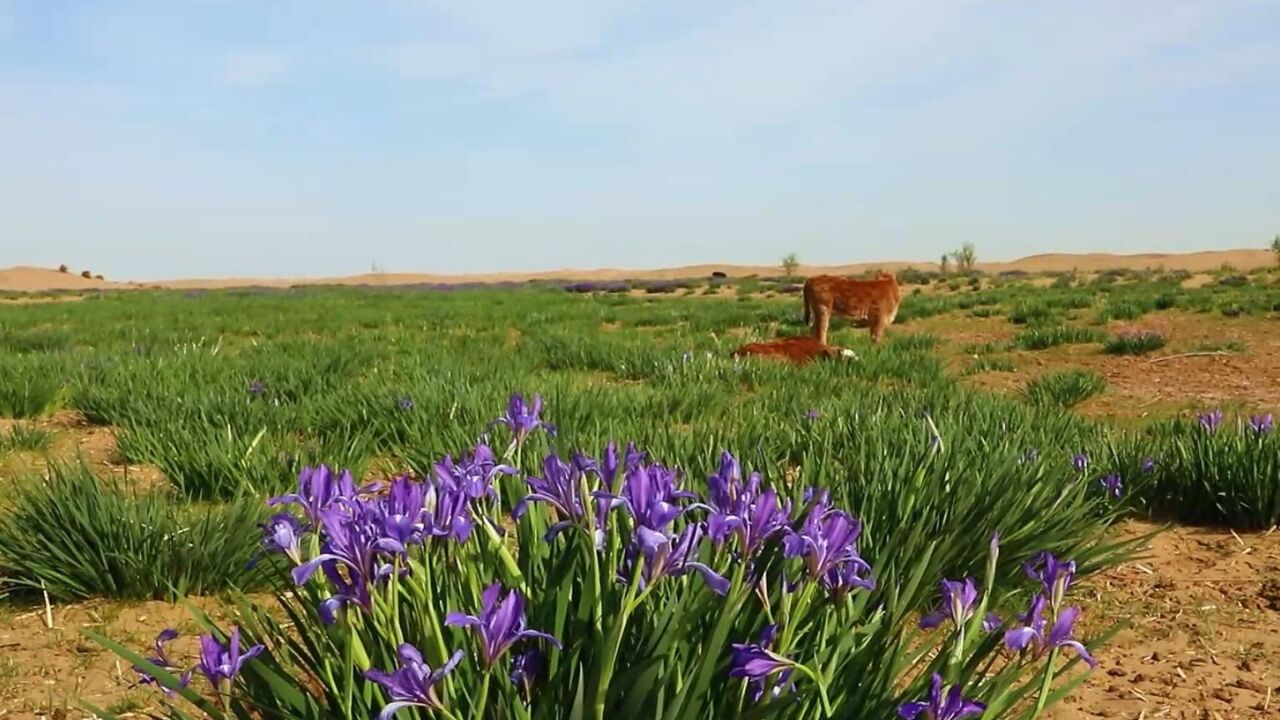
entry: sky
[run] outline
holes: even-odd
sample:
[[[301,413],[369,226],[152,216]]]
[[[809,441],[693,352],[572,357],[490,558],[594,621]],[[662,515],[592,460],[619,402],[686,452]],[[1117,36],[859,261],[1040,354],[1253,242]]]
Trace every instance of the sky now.
[[[659,267],[706,262],[772,264],[791,251],[813,264],[935,259],[965,242],[974,242],[980,259],[1003,260],[1041,252],[1136,252],[1265,247],[1280,229],[1280,0],[792,0],[765,2],[625,0],[0,0],[0,265],[65,263],[119,279],[344,275],[371,270],[444,273],[610,267]]]

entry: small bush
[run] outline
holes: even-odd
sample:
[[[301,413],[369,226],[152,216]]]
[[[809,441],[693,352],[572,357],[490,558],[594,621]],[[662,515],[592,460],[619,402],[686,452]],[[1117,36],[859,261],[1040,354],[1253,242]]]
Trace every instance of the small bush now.
[[[1244,352],[1248,349],[1243,342],[1236,340],[1228,340],[1224,341],[1211,341],[1198,343],[1191,348],[1196,352]]]
[[[1106,386],[1106,381],[1095,372],[1081,369],[1073,369],[1046,374],[1029,382],[1025,390],[1026,397],[1032,404],[1046,406],[1056,406],[1064,408],[1071,408],[1102,392]]]
[[[1082,344],[1098,342],[1102,341],[1102,333],[1095,329],[1068,325],[1031,327],[1018,333],[1014,341],[1017,346],[1025,350],[1041,350],[1066,344]]]
[[[81,277],[85,279],[92,279],[92,274],[89,270],[85,270],[81,272]]]
[[[1219,278],[1215,284],[1224,287],[1243,287],[1248,285],[1250,281],[1247,276],[1238,274],[1233,274]]]
[[[1041,324],[1046,323],[1056,318],[1055,310],[1046,304],[1037,302],[1024,302],[1012,308],[1008,317],[1013,324]]]
[[[1166,310],[1174,308],[1177,304],[1177,298],[1175,294],[1171,293],[1162,293],[1155,298],[1154,305],[1157,310]]]
[[[1164,347],[1167,343],[1166,338],[1160,333],[1152,331],[1135,331],[1116,334],[1104,344],[1104,351],[1109,354],[1118,355],[1141,355],[1149,353]]]
[[[69,267],[65,264],[61,264],[58,268],[58,272],[65,274],[69,272]]]

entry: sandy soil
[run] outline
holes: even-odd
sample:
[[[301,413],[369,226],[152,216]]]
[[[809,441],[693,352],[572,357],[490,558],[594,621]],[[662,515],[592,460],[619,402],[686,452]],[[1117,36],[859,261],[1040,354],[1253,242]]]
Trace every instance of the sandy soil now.
[[[714,272],[722,272],[731,277],[755,275],[770,276],[781,274],[778,266],[755,266],[724,264],[704,264],[661,269],[566,269],[535,272],[499,272],[459,275],[420,273],[369,273],[344,277],[322,278],[217,278],[183,279],[125,283],[84,279],[72,273],[60,273],[56,270],[24,266],[0,270],[0,291],[25,291],[119,289],[149,287],[182,288],[218,288],[252,286],[280,287],[303,284],[350,285],[392,285],[425,283],[520,282],[536,279],[592,281],[630,280],[667,280],[710,276]],[[993,273],[1016,270],[1031,273],[1066,271],[1092,272],[1109,269],[1156,269],[1206,272],[1227,265],[1239,270],[1250,270],[1275,265],[1274,254],[1266,250],[1239,249],[1176,254],[1152,253],[1131,255],[1058,253],[1034,255],[1007,262],[978,263],[978,269]],[[898,261],[827,266],[800,266],[797,274],[808,275],[821,273],[854,274],[877,268],[898,271],[908,268],[936,271],[938,263]]]

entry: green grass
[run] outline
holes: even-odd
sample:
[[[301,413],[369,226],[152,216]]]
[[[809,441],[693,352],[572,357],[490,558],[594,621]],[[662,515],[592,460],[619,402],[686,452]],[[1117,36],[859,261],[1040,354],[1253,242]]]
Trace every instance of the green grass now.
[[[28,423],[18,423],[11,427],[9,431],[0,436],[0,451],[38,451],[48,449],[54,436],[52,432]]]

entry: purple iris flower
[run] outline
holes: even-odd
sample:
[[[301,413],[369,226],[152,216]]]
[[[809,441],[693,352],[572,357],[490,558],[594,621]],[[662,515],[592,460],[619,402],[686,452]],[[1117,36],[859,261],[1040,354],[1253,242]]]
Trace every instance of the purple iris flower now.
[[[1211,433],[1216,431],[1221,424],[1224,417],[1223,413],[1219,408],[1212,411],[1198,414],[1198,422],[1205,431]]]
[[[1073,466],[1077,471],[1082,472],[1089,466],[1089,459],[1086,454],[1078,453],[1073,456],[1072,461]]]
[[[757,702],[763,697],[768,676],[776,672],[780,673],[772,690],[772,697],[779,697],[785,690],[794,689],[794,682],[790,681],[793,671],[794,663],[770,651],[779,629],[775,623],[763,628],[758,642],[754,644],[732,644],[729,676],[747,679],[752,701]]]
[[[446,482],[425,484],[424,508],[425,534],[437,538],[447,538],[459,543],[466,543],[474,527],[474,521],[471,506],[471,500],[465,487]]]
[[[821,414],[819,410],[815,409],[810,409],[805,413],[806,418],[811,421],[815,421],[820,418]]]
[[[641,574],[644,588],[668,576],[681,576],[695,571],[699,573],[712,591],[720,595],[726,594],[730,586],[730,582],[696,559],[704,531],[702,524],[688,523],[677,536],[670,536],[665,533],[640,525],[636,527],[632,545],[628,548],[627,559],[620,575],[623,580],[629,578],[637,554],[643,555],[645,561]]]
[[[400,710],[407,707],[424,707],[430,709],[438,709],[442,707],[434,687],[457,666],[463,657],[462,650],[456,651],[442,667],[433,671],[425,662],[420,652],[412,644],[404,643],[397,650],[401,666],[392,673],[376,669],[366,670],[364,675],[367,679],[381,686],[388,694],[391,700],[378,715],[378,720],[389,720]]]
[[[525,481],[532,491],[518,502],[512,514],[517,518],[522,516],[530,502],[542,502],[551,506],[559,519],[547,531],[545,539],[550,540],[566,529],[585,518],[583,491],[585,485],[583,480],[585,461],[567,463],[553,453],[544,458],[542,477],[527,477]]]
[[[449,626],[474,628],[481,640],[483,659],[486,668],[491,668],[512,645],[523,639],[541,639],[551,643],[558,648],[562,647],[560,641],[549,634],[527,629],[524,608],[524,598],[518,590],[509,590],[505,597],[501,597],[502,586],[496,582],[486,588],[482,596],[483,607],[479,616],[467,615],[457,612],[449,612],[444,623]]]
[[[785,530],[790,520],[791,502],[781,503],[773,489],[760,492],[761,479],[759,473],[752,473],[747,482],[743,484],[739,463],[729,452],[723,452],[719,472],[708,478],[709,491],[708,496],[711,511],[708,517],[708,534],[715,543],[722,544],[731,534],[738,538],[740,551],[743,557],[751,558],[767,540]]]
[[[914,720],[922,716],[926,720],[957,720],[981,714],[987,709],[984,703],[965,699],[962,695],[962,688],[958,685],[953,685],[944,693],[941,676],[935,672],[932,676],[929,700],[911,702],[901,705],[898,709],[898,715],[905,720]]]
[[[1270,433],[1274,427],[1274,420],[1272,414],[1268,414],[1262,415],[1252,415],[1249,421],[1249,426],[1253,432],[1259,435]]]
[[[827,591],[841,598],[854,588],[875,589],[874,581],[860,577],[861,573],[870,572],[870,566],[857,554],[856,543],[861,531],[861,523],[843,511],[829,509],[821,502],[809,512],[800,531],[789,530],[784,542],[784,558],[803,557],[810,579],[818,580]]]
[[[512,434],[515,444],[520,445],[533,432],[539,429],[543,429],[553,437],[556,433],[555,426],[541,419],[542,399],[538,393],[534,395],[532,403],[528,403],[522,394],[514,394],[510,396],[506,413],[495,420],[493,424],[500,424],[506,426]]]
[[[977,600],[978,592],[974,579],[967,576],[964,581],[941,580],[941,603],[937,610],[920,618],[918,626],[922,629],[933,629],[941,625],[949,617],[956,627],[960,627],[972,617]]]
[[[685,510],[674,503],[682,500],[696,498],[693,493],[679,490],[677,483],[677,472],[661,465],[637,463],[626,469],[621,498],[636,524],[661,533]]]
[[[220,692],[224,692],[250,659],[254,658],[263,651],[264,646],[260,644],[254,645],[241,653],[240,628],[234,627],[228,645],[224,646],[211,635],[200,635],[200,659],[197,667],[208,680],[211,686]]]
[[[468,498],[475,500],[485,497],[497,497],[495,482],[500,475],[516,475],[519,471],[510,466],[498,462],[492,450],[486,445],[482,443],[476,446],[473,452],[463,456],[456,464],[450,455],[434,465],[436,480],[443,485],[452,485],[462,490]]]
[[[320,526],[322,513],[340,498],[353,499],[366,488],[357,489],[353,478],[349,470],[344,470],[336,478],[328,466],[322,465],[316,467],[305,467],[300,470],[297,492],[271,498],[267,501],[269,506],[291,503],[300,505],[312,527]]]
[[[1069,648],[1074,650],[1091,668],[1098,665],[1083,644],[1071,638],[1075,622],[1079,615],[1080,608],[1073,606],[1061,608],[1052,627],[1048,627],[1045,617],[1045,611],[1048,603],[1042,594],[1037,594],[1033,599],[1028,613],[1022,617],[1023,626],[1007,631],[1004,638],[1006,646],[1011,650],[1020,651],[1030,650],[1035,658],[1039,659],[1044,653],[1053,648]]]
[[[1050,599],[1054,608],[1060,607],[1064,597],[1072,582],[1076,571],[1076,563],[1072,561],[1063,561],[1047,551],[1041,551],[1024,565],[1024,570],[1029,577],[1041,583],[1044,592]]]
[[[530,647],[514,655],[511,663],[510,680],[512,684],[521,690],[527,700],[531,697],[532,687],[545,665],[546,655],[539,649],[535,647]]]
[[[1157,464],[1153,457],[1145,457],[1141,462],[1141,471],[1145,474],[1151,474],[1155,469]]]
[[[389,577],[394,569],[380,556],[388,554],[403,554],[406,549],[405,539],[388,536],[386,516],[367,504],[352,502],[342,505],[336,505],[324,511],[320,519],[325,538],[319,555],[293,569],[292,574],[295,583],[300,586],[305,585],[317,570],[322,570],[338,592],[320,604],[321,619],[331,624],[336,617],[337,607],[354,602],[368,612],[372,605],[368,587],[375,581]],[[345,569],[345,578],[339,569]]]
[[[264,394],[266,390],[266,384],[259,380],[255,380],[250,383],[248,390],[249,394],[255,396],[260,396]]]
[[[260,525],[263,531],[263,538],[262,542],[264,550],[269,553],[280,553],[286,555],[296,566],[302,563],[302,553],[300,544],[302,529],[297,520],[292,514],[285,512],[274,514],[266,523]]]
[[[165,644],[177,638],[179,634],[177,630],[169,628],[161,631],[156,637],[154,643],[154,655],[147,660],[152,664],[167,671],[172,672],[178,670],[177,665],[168,658]],[[155,677],[140,667],[134,666],[134,670],[140,675],[138,684],[156,684],[165,695],[174,695],[174,690],[160,685]],[[178,681],[178,688],[184,688],[189,685],[193,672],[192,670],[186,670],[180,677]]]
[[[1099,481],[1108,494],[1116,498],[1120,498],[1123,493],[1123,486],[1121,476],[1117,473],[1111,473],[1100,479]]]

